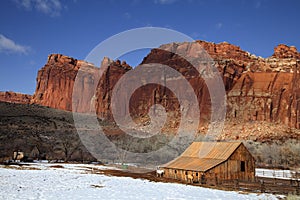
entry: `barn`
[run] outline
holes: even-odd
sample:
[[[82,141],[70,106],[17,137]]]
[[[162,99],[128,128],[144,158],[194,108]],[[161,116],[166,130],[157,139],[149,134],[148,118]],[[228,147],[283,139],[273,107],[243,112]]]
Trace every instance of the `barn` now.
[[[160,167],[164,172],[164,177],[186,181],[190,181],[194,183],[215,185],[225,180],[238,180],[253,181],[255,177],[255,160],[251,154],[247,149],[242,142],[193,142],[179,157]]]

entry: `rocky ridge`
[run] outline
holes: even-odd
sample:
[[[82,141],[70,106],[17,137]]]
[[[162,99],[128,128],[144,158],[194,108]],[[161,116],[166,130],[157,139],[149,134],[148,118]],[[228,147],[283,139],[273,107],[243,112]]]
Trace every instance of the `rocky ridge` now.
[[[299,78],[300,54],[295,47],[281,44],[274,48],[274,54],[268,58],[261,58],[247,52],[234,45],[224,42],[218,44],[202,41],[196,41],[192,43],[174,43],[163,45],[159,48],[153,49],[142,61],[142,66],[153,63],[160,63],[168,66],[180,72],[189,82],[193,88],[198,98],[201,115],[201,122],[206,123],[210,120],[210,96],[205,82],[189,62],[180,57],[176,52],[185,52],[185,56],[191,57],[196,53],[197,45],[201,45],[213,60],[213,64],[219,71],[223,80],[227,96],[227,121],[234,123],[242,123],[255,122],[278,123],[291,128],[300,128],[299,105],[300,87]],[[107,65],[99,82],[94,81],[99,79],[98,68],[89,63],[58,54],[51,54],[46,64],[38,73],[36,90],[30,101],[31,104],[37,104],[63,110],[81,112],[91,112],[95,110],[98,116],[104,120],[113,120],[111,109],[111,102],[112,91],[117,82],[124,74],[132,69],[126,62],[114,61],[114,62],[105,57],[102,63]],[[176,97],[170,90],[158,85],[146,85],[135,91],[132,97],[124,95],[124,99],[129,99],[131,116],[139,123],[147,124],[149,120],[148,112],[150,107],[155,104],[160,104],[168,111],[169,123],[165,129],[178,127],[181,114],[180,106]],[[76,102],[71,100],[76,76],[83,67],[85,71],[75,89],[84,96],[85,100],[75,97]],[[186,88],[181,87],[179,91],[184,94]],[[186,113],[191,112],[188,116],[193,116],[192,110]],[[205,129],[203,123],[199,129]],[[1,101],[9,101],[6,97]],[[140,81],[139,77],[134,78]]]
[[[7,92],[0,92],[0,101],[5,102],[11,103],[24,104],[29,104],[32,98],[32,96],[27,94],[18,93],[10,91],[5,91]]]

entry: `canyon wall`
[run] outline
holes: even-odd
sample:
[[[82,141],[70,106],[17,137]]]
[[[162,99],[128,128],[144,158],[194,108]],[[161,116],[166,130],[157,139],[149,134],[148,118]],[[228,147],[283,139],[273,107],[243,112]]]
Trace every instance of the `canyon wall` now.
[[[300,128],[299,106],[300,92],[300,79],[299,74],[300,54],[294,46],[278,45],[274,50],[274,54],[268,58],[261,58],[242,50],[237,46],[224,42],[218,44],[201,41],[196,41],[192,43],[174,43],[163,45],[159,48],[153,49],[143,60],[140,67],[147,67],[150,74],[152,69],[147,64],[159,63],[171,67],[181,73],[185,79],[189,81],[198,99],[201,115],[201,120],[205,122],[210,120],[211,112],[211,105],[209,92],[206,84],[200,73],[186,60],[176,52],[184,52],[184,57],[192,57],[197,53],[197,45],[201,45],[208,53],[213,64],[218,70],[223,80],[227,96],[227,118],[231,120],[246,121],[263,121],[283,123],[292,127]],[[117,61],[113,62],[106,57],[103,61],[109,66],[104,69],[102,77],[99,77],[99,69],[91,64],[58,54],[49,55],[47,63],[38,73],[36,90],[29,103],[70,111],[83,112],[87,112],[95,110],[100,118],[112,120],[111,105],[111,100],[113,88],[121,77],[132,68],[124,62]],[[142,121],[146,119],[150,107],[155,104],[161,104],[168,111],[172,111],[168,118],[178,119],[182,114],[178,100],[171,90],[165,87],[154,84],[143,85],[130,96],[124,92],[116,104],[130,101],[129,108],[132,117]],[[75,89],[81,96],[72,97],[75,79],[77,74],[80,80]],[[179,93],[184,95],[187,89],[179,85]],[[143,82],[140,76],[136,76],[130,80]],[[0,93],[0,101],[10,99]],[[15,101],[28,104],[29,99]],[[193,116],[193,110],[189,110],[184,113]],[[78,74],[79,70],[84,67],[84,73]],[[131,87],[131,81],[124,87]],[[177,126],[179,122],[174,122],[173,126]],[[177,80],[173,77],[174,83]],[[100,78],[99,82],[95,81]]]
[[[250,68],[245,72],[242,75],[232,89],[229,91],[227,96],[228,110],[227,114],[230,119],[241,119],[244,121],[265,121],[282,123],[291,127],[300,128],[300,118],[299,114],[300,108],[299,102],[300,98],[300,79],[299,75],[300,71],[300,61],[298,60],[300,55],[294,47],[289,47],[285,45],[279,45],[274,49],[274,53],[272,57],[265,59],[260,58],[250,63]]]
[[[88,73],[84,73],[85,77],[81,77],[80,82],[81,80],[80,86],[77,86],[76,89],[81,91],[84,96],[91,99],[93,95],[93,90],[94,84],[93,80],[97,70],[92,64],[59,54],[53,54],[48,57],[46,65],[38,71],[37,79],[37,83],[36,90],[32,98],[31,103],[68,111],[72,111],[72,97],[73,89],[74,84],[76,76],[80,68],[84,68]],[[81,99],[77,99],[73,104],[77,105],[81,105],[81,107],[77,106],[73,106],[73,110],[77,112],[84,112],[90,109],[89,105],[79,103]]]

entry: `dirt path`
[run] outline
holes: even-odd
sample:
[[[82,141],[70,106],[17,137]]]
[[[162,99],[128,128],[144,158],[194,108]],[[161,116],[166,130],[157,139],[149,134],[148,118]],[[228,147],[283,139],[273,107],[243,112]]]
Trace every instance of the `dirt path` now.
[[[274,182],[274,180],[269,178],[257,178],[256,182],[248,182],[244,183],[240,182],[240,186],[236,187],[233,183],[228,185],[228,184],[222,185],[224,184],[216,185],[216,186],[196,184],[192,184],[179,180],[163,177],[157,177],[155,171],[146,171],[141,168],[137,168],[136,170],[111,170],[113,169],[101,170],[97,169],[95,173],[104,174],[108,176],[126,177],[130,177],[136,179],[144,179],[155,182],[176,183],[203,187],[229,191],[251,192],[255,193],[259,192],[261,188],[259,182],[263,181],[267,183]],[[299,192],[293,185],[290,185],[288,181],[276,179],[276,185],[266,184],[266,188],[264,192],[276,194],[285,194]],[[139,172],[134,172],[137,170]]]
[[[155,182],[178,183],[185,183],[183,182],[178,180],[162,177],[157,177],[155,171],[147,172],[134,172],[127,170],[116,170],[108,169],[106,170],[95,170],[96,173],[104,174],[109,176],[126,177],[130,177],[136,179],[144,179]]]

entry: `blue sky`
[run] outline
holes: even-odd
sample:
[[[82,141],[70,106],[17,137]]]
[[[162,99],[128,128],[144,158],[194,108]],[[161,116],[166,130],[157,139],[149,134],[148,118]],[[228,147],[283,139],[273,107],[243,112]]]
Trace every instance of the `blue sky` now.
[[[131,0],[127,1],[117,0],[98,1],[93,0],[2,0],[0,8],[0,91],[12,91],[33,94],[35,88],[37,71],[46,63],[47,56],[52,53],[61,53],[79,59],[84,59],[91,50],[102,41],[118,33],[130,29],[148,26],[169,28],[183,33],[195,39],[217,42],[227,41],[239,46],[243,49],[259,56],[266,57],[271,56],[276,45],[282,43],[300,48],[300,1],[296,0],[277,1],[273,0],[231,0],[227,1],[217,0],[147,0]],[[142,51],[128,56],[129,64],[135,65],[141,61],[146,51]]]

